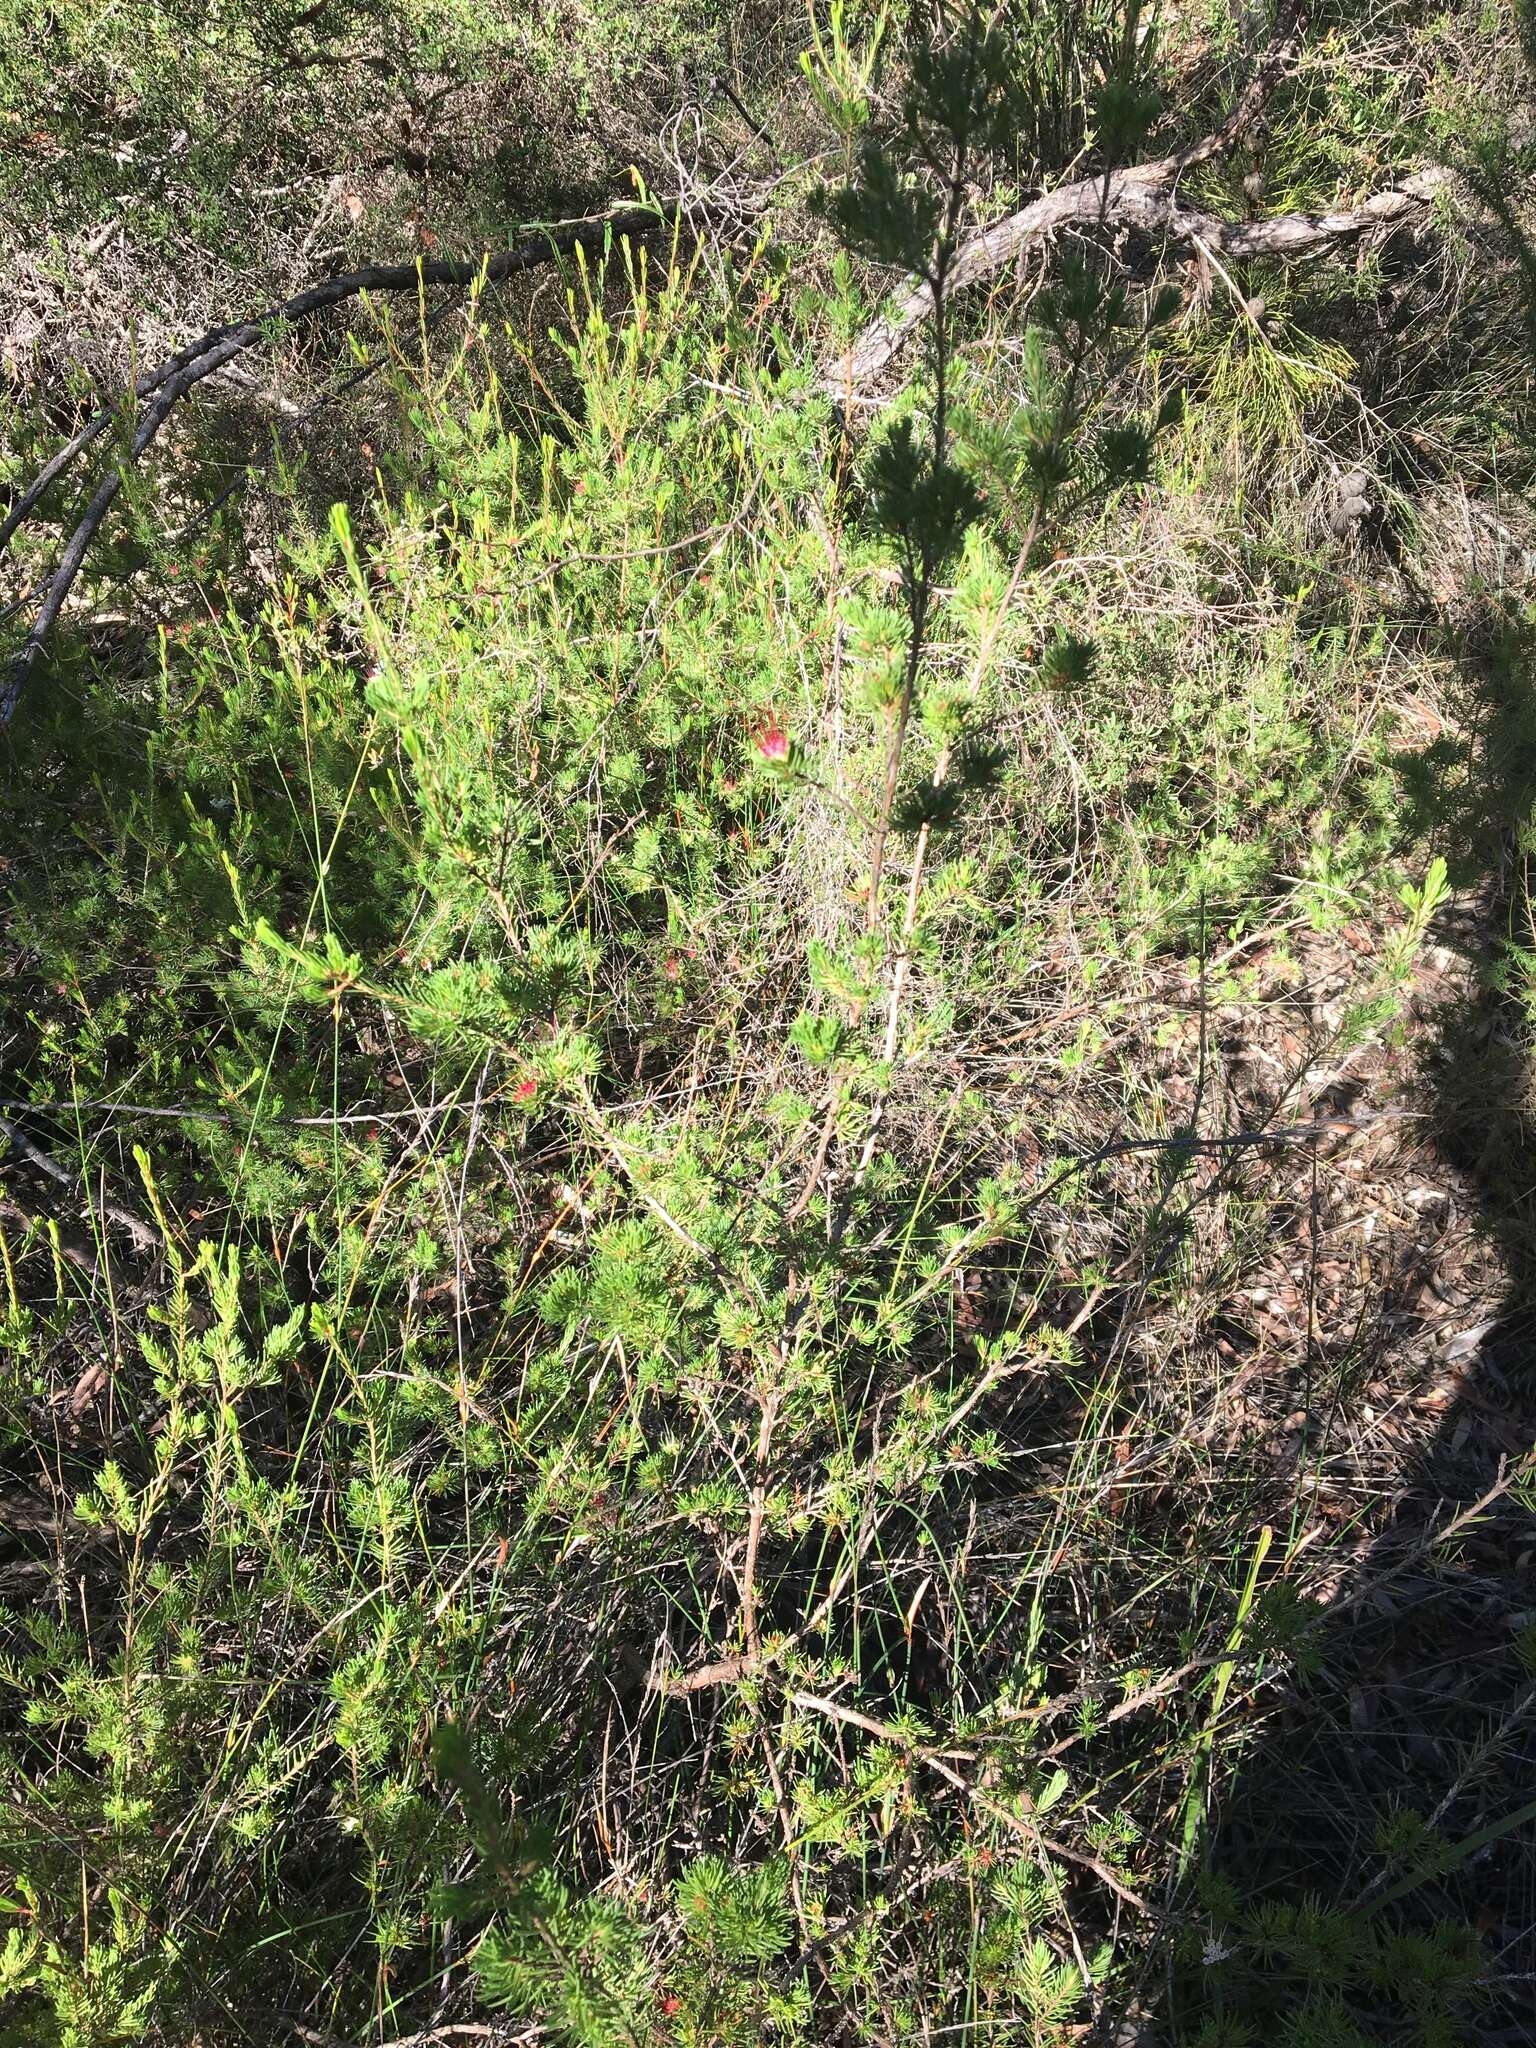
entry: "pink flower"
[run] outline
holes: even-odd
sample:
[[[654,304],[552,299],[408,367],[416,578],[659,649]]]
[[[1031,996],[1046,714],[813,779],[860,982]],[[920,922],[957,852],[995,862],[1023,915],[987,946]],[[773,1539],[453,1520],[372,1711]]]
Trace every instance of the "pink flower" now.
[[[675,955],[668,958],[664,964],[663,971],[669,980],[675,981],[680,978],[682,971],[682,963]]]
[[[776,718],[772,718],[757,728],[753,736],[753,741],[760,759],[769,763],[787,762],[790,751],[789,737]]]
[[[521,1081],[513,1091],[513,1101],[521,1103],[531,1102],[537,1094],[538,1086],[536,1079],[530,1076]]]

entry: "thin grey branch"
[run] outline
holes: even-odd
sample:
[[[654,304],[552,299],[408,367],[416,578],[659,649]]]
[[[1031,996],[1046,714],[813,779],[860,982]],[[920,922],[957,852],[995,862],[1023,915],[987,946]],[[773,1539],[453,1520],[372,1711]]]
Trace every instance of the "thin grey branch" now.
[[[241,321],[215,328],[140,378],[134,388],[134,398],[149,398],[125,453],[125,466],[134,463],[155,440],[178,401],[203,380],[268,335],[275,324],[291,325],[365,293],[418,292],[434,285],[466,289],[481,281],[491,285],[580,249],[598,248],[607,240],[652,235],[677,223],[719,218],[721,209],[707,201],[688,206],[670,201],[654,205],[628,207],[602,216],[544,227],[500,252],[470,259],[369,266],[316,284],[281,304]],[[0,724],[8,723],[105,517],[122,486],[124,468],[115,464],[101,479],[47,581],[35,620],[0,695]],[[106,411],[87,424],[35,477],[0,526],[2,546],[50,485],[115,416]]]
[[[1358,207],[1336,211],[1287,214],[1238,224],[1180,203],[1173,180],[1190,159],[1182,156],[1060,186],[970,238],[951,270],[951,288],[972,284],[1005,268],[1037,241],[1068,228],[1132,226],[1175,242],[1204,245],[1219,256],[1240,260],[1264,257],[1290,259],[1314,254],[1334,244],[1419,214],[1448,182],[1449,172],[1433,168],[1376,194]],[[823,367],[822,388],[846,404],[872,404],[869,392],[911,333],[932,315],[934,296],[926,283],[917,283],[886,314],[870,324],[847,351]]]

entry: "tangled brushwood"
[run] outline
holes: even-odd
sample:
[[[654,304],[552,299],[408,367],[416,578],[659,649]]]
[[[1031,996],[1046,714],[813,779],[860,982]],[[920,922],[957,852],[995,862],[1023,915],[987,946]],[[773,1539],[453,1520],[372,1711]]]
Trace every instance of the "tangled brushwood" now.
[[[94,6],[75,23],[1,0],[0,118],[26,140],[0,222],[22,278],[0,356],[0,543],[16,579],[1,641],[0,1016],[0,2043],[741,2048],[946,2042],[1316,2048],[1526,2041],[1536,1981],[1529,1046],[1536,1025],[1533,477],[1530,19],[1343,0],[1304,19],[1127,0],[437,10],[359,0],[187,23],[183,73]],[[271,233],[234,261],[236,109]],[[101,270],[182,178],[208,215]],[[514,149],[496,126],[507,100],[573,141]],[[140,299],[177,315],[129,347]],[[184,305],[194,272],[241,298]],[[45,209],[77,240],[40,257]]]

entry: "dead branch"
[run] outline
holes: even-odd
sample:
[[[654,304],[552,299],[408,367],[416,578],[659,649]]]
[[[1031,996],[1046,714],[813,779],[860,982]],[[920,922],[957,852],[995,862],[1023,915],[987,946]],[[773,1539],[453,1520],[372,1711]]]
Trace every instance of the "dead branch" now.
[[[259,314],[211,330],[136,380],[132,399],[147,400],[125,452],[124,466],[133,464],[153,442],[178,402],[202,380],[269,335],[276,324],[289,326],[363,294],[418,292],[436,285],[468,290],[478,283],[494,284],[579,250],[600,248],[607,240],[653,235],[672,226],[716,218],[720,209],[707,202],[684,207],[673,200],[539,229],[503,251],[471,259],[370,266],[324,281]],[[101,478],[48,580],[32,627],[0,694],[0,726],[8,722],[123,480],[123,466],[114,464]],[[0,524],[0,547],[11,537],[48,488],[118,415],[107,409],[97,415],[37,473]]]
[[[1274,38],[1249,83],[1220,127],[1187,147],[1144,164],[1077,180],[1048,192],[972,237],[957,256],[946,283],[951,291],[998,272],[1035,242],[1063,230],[1125,225],[1235,259],[1301,257],[1416,212],[1446,181],[1448,173],[1433,169],[1378,194],[1357,208],[1326,213],[1298,213],[1238,224],[1179,204],[1177,184],[1185,172],[1227,154],[1255,126],[1272,94],[1299,55],[1301,20],[1296,5],[1283,5]],[[925,282],[914,285],[889,313],[872,322],[850,348],[824,366],[821,388],[845,407],[872,402],[866,394],[905,341],[933,312],[932,288]]]
[[[1187,170],[1227,153],[1258,121],[1270,97],[1298,57],[1305,20],[1299,7],[1290,0],[1281,1],[1272,39],[1248,86],[1244,89],[1225,121],[1206,137],[1142,169],[1146,176],[1168,183]]]
[[[0,1115],[0,1137],[15,1153],[58,1183],[70,1189],[83,1184],[83,1177],[64,1165],[31,1139],[10,1119]],[[158,1233],[133,1212],[106,1195],[103,1187],[97,1202],[101,1217],[112,1221],[124,1230],[142,1251],[158,1255],[162,1247]]]
[[[1179,171],[1202,158],[1187,151],[1180,156],[1060,186],[972,237],[954,262],[949,281],[951,290],[997,273],[1038,240],[1066,229],[1126,226],[1238,260],[1260,258],[1295,259],[1419,213],[1448,181],[1448,172],[1433,168],[1376,194],[1356,208],[1322,213],[1295,213],[1239,224],[1181,204],[1174,185]],[[848,351],[823,367],[822,388],[845,404],[872,403],[867,394],[911,333],[933,313],[933,298],[927,283],[911,288],[890,313],[871,323]]]

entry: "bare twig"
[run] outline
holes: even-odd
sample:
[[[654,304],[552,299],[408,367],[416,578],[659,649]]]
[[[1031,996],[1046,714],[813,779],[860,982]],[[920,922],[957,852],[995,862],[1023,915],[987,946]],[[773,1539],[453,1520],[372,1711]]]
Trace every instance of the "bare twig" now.
[[[16,1154],[60,1184],[71,1189],[79,1185],[81,1177],[31,1140],[18,1126],[4,1116],[0,1116],[0,1135]],[[160,1238],[151,1226],[103,1192],[97,1201],[102,1217],[119,1225],[142,1251],[159,1253]]]
[[[919,1743],[900,1729],[819,1695],[800,1692],[789,1694],[790,1703],[803,1710],[819,1713],[903,1749],[927,1766],[989,1816],[1018,1836],[1049,1854],[1090,1872],[1116,1896],[1143,1917],[1156,1918],[1156,1910],[1100,1859],[1043,1834],[1031,1818],[1019,1814],[987,1796],[947,1759],[975,1763],[974,1751],[932,1748]]]
[[[755,1660],[759,1657],[760,1647],[757,1617],[756,1571],[767,1498],[769,1458],[782,1390],[777,1382],[763,1394],[750,1500],[747,1537],[741,1584],[741,1613],[743,1632],[749,1657]]]
[[[383,2044],[383,2048],[433,2048],[433,2044],[444,2044],[456,2041],[490,2041],[498,2038],[498,2030],[490,2024],[467,2022],[442,2025],[397,2038]],[[346,2048],[346,2044],[335,2034],[296,2017],[289,2017],[288,2024],[292,2036],[308,2048]],[[511,2036],[501,2035],[502,2039],[511,2040]]]

